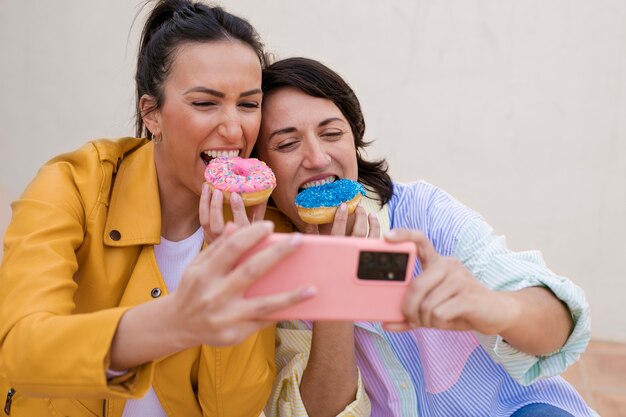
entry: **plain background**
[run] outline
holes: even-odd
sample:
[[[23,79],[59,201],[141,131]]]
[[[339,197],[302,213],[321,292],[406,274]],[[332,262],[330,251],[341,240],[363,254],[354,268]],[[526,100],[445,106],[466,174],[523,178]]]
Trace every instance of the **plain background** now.
[[[302,55],[322,60],[346,78],[360,97],[367,121],[366,138],[375,140],[369,155],[388,157],[394,179],[406,182],[422,179],[439,186],[484,216],[498,234],[506,235],[510,247],[516,250],[540,249],[548,265],[557,273],[569,277],[586,291],[592,310],[593,337],[626,342],[626,275],[624,271],[626,222],[626,2],[619,0],[473,0],[396,0],[387,2],[368,0],[264,0],[221,1],[225,9],[248,18],[259,31],[269,49],[279,57]],[[134,134],[133,75],[137,41],[143,20],[133,21],[139,10],[137,0],[30,0],[0,0],[0,234],[11,219],[9,202],[17,198],[42,163],[59,153],[71,150],[92,138],[125,136]]]

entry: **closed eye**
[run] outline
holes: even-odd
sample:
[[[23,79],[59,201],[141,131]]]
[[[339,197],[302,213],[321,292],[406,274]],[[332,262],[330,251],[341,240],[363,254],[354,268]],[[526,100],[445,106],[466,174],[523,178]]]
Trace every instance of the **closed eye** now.
[[[330,140],[337,140],[341,138],[344,134],[346,132],[342,131],[336,131],[332,130],[334,131],[326,131],[321,134],[320,137]]]
[[[192,104],[193,106],[200,107],[207,107],[214,106],[218,103],[211,101],[193,101]]]
[[[261,105],[257,102],[243,102],[238,105],[247,109],[258,109],[260,106]]]
[[[274,150],[281,152],[288,152],[296,148],[300,141],[296,140],[286,140],[281,142],[274,146]]]

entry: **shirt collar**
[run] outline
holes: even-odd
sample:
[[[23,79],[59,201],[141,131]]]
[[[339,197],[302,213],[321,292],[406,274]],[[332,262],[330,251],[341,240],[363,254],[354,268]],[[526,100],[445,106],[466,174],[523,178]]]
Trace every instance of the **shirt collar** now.
[[[104,241],[106,245],[115,246],[126,246],[150,244],[158,244],[160,240],[161,226],[161,215],[157,176],[154,158],[154,145],[151,141],[137,148],[131,153],[126,155],[120,160],[114,182],[104,234]]]

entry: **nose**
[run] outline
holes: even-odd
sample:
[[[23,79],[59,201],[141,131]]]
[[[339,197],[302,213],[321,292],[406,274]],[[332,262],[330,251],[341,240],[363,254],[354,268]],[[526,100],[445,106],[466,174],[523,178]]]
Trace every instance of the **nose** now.
[[[218,134],[229,142],[234,143],[238,143],[243,136],[243,132],[241,120],[239,115],[236,110],[225,109],[222,116],[217,129]]]
[[[308,169],[315,169],[317,170],[325,168],[330,164],[331,160],[331,156],[328,154],[323,145],[317,138],[309,138],[306,142],[307,144],[305,148],[305,155],[302,166]]]

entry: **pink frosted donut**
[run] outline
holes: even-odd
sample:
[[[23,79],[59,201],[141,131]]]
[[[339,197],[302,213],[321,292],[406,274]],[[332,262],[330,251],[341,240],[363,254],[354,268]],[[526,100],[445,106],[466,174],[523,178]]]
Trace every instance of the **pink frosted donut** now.
[[[212,190],[216,189],[220,191],[224,194],[224,202],[230,203],[230,194],[233,192],[240,194],[246,207],[266,202],[276,185],[276,179],[271,169],[263,162],[255,158],[245,158],[235,157],[233,158],[215,158],[210,161],[205,170],[205,178]]]

